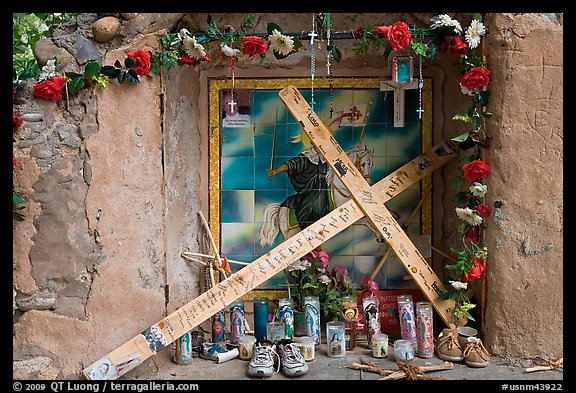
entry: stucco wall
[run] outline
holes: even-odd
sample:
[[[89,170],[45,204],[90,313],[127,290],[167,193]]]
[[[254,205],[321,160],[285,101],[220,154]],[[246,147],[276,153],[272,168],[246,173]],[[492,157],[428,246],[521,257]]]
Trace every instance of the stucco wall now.
[[[483,328],[487,343],[494,352],[511,356],[529,356],[560,357],[563,353],[563,79],[563,26],[557,14],[494,14],[487,17],[487,25],[490,31],[486,49],[495,87],[490,106],[495,118],[488,124],[493,138],[492,148],[486,152],[493,169],[487,184],[489,188],[489,202],[494,211],[485,240],[491,252],[487,277],[487,305]]]
[[[206,78],[229,76],[229,62],[220,56],[196,69],[188,66],[176,67],[136,84],[119,85],[114,81],[105,89],[85,90],[68,102],[50,102],[32,98],[32,84],[26,82],[15,98],[16,113],[41,113],[42,122],[25,122],[15,134],[15,155],[19,162],[14,175],[14,184],[28,196],[26,220],[13,223],[13,280],[17,294],[13,341],[15,378],[79,378],[82,367],[96,360],[199,294],[199,268],[179,255],[183,251],[200,249],[201,227],[197,211],[206,211],[208,142]],[[490,251],[486,280],[475,288],[480,301],[483,341],[494,355],[531,358],[559,358],[563,351],[563,296],[562,103],[562,20],[547,14],[486,14],[489,33],[484,43],[494,88],[489,109],[494,115],[487,132],[494,138],[485,158],[492,168],[487,202],[494,211],[484,240]],[[71,52],[70,70],[79,69],[88,53],[106,55],[106,65],[136,49],[157,50],[161,35],[185,26],[191,31],[205,29],[206,14],[114,14],[122,24],[116,37],[104,43],[92,43],[91,24],[103,15],[85,14],[83,26],[63,33],[52,43]],[[460,135],[463,124],[449,119],[467,108],[457,84],[458,75],[449,58],[425,66],[424,75],[434,77],[434,141]],[[447,250],[456,237],[453,190],[449,187],[460,165],[455,161],[433,175],[437,246]],[[305,49],[279,63],[270,53],[263,62],[255,59],[238,64],[237,76],[308,76],[310,68],[309,50]],[[377,49],[361,56],[353,56],[353,39],[337,43],[344,57],[334,68],[334,76],[388,76],[388,65]],[[430,14],[332,14],[333,27],[344,32],[360,25],[389,24],[401,19],[421,25],[429,23]],[[287,31],[303,31],[312,23],[300,14],[259,14],[253,31],[265,31],[267,22],[276,22]],[[213,14],[219,24],[238,25],[243,15]],[[317,74],[324,75],[324,63],[319,61]],[[440,270],[445,261],[438,257],[435,268]],[[467,23],[470,15],[455,15]],[[90,40],[78,40],[78,34]]]

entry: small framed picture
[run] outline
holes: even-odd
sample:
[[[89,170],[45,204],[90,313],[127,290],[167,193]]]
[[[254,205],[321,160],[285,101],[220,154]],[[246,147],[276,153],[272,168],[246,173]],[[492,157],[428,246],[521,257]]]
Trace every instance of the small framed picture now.
[[[403,85],[412,82],[413,78],[413,60],[412,56],[394,56],[392,63],[392,78],[395,83],[399,85]]]

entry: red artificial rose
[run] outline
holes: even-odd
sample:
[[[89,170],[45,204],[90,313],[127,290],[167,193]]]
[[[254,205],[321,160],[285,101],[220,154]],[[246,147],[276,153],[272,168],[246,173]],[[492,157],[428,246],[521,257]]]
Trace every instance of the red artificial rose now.
[[[242,53],[250,55],[258,54],[263,55],[266,53],[267,47],[266,41],[262,38],[254,36],[249,36],[241,39],[241,43],[243,46]]]
[[[477,87],[487,86],[489,83],[489,79],[488,75],[492,72],[482,67],[473,67],[461,78],[460,83],[463,86],[471,90],[475,89]]]
[[[179,58],[180,63],[185,64],[191,65],[195,66],[201,63],[202,61],[211,62],[211,59],[208,57],[204,57],[199,60],[196,59],[188,55],[187,53],[183,52],[180,59]]]
[[[17,165],[17,161],[13,153],[13,166],[16,166]]]
[[[475,257],[475,263],[474,265],[467,274],[465,272],[461,277],[460,281],[465,282],[471,282],[481,277],[485,269],[485,267],[483,259],[479,257]]]
[[[128,58],[134,58],[134,63],[131,68],[131,69],[135,71],[137,75],[148,75],[150,72],[150,61],[151,57],[149,52],[144,50],[136,50],[138,51],[129,52],[127,55]]]
[[[183,52],[181,55],[180,62],[184,64],[195,65],[199,64],[199,61],[192,57],[187,54],[188,53]]]
[[[479,232],[477,228],[475,227],[470,227],[466,233],[465,234],[465,239],[475,243],[479,241]]]
[[[62,88],[66,82],[66,78],[64,77],[57,76],[50,79],[37,83],[34,87],[34,95],[40,98],[50,100],[50,99],[57,100],[62,100]]]
[[[399,50],[409,45],[411,41],[412,37],[408,29],[408,25],[404,22],[399,21],[390,26],[381,26],[376,28],[375,31],[380,34],[386,37],[390,44],[393,51]]]
[[[491,210],[489,206],[487,205],[477,205],[479,206],[475,206],[474,209],[479,215],[479,216],[483,218],[487,217],[491,214]]]
[[[462,38],[457,36],[453,38],[449,44],[445,47],[446,52],[450,55],[456,56],[457,55],[462,55],[468,52],[469,48],[469,46],[467,42],[463,39]]]
[[[478,179],[484,179],[489,175],[491,170],[488,164],[481,160],[475,160],[461,167],[464,172],[464,177],[468,182],[473,182]]]
[[[22,123],[22,122],[19,117],[14,111],[13,114],[13,131],[15,131]]]

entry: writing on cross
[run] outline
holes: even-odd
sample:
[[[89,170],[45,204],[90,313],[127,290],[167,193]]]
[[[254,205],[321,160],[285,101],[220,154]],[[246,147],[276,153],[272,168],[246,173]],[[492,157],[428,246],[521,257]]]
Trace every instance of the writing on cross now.
[[[459,150],[458,143],[451,141],[446,141],[435,146],[404,165],[372,186],[349,182],[347,178],[355,176],[354,165],[347,161],[341,161],[348,169],[342,177],[348,187],[361,196],[349,200],[300,232],[296,234],[178,309],[95,362],[83,369],[83,375],[88,379],[116,379],[125,374],[213,315],[290,265],[365,216],[377,223],[393,249],[408,266],[410,273],[439,312],[443,320],[448,324],[449,315],[454,306],[454,300],[438,301],[438,295],[446,290],[428,265],[420,260],[411,242],[398,235],[401,228],[395,228],[386,213],[385,203],[455,157]],[[332,154],[338,143],[331,141],[332,147],[326,145],[321,129],[323,125],[294,87],[283,89],[285,103],[291,111],[296,111],[294,105],[300,106],[295,117],[304,126],[303,114],[319,123],[312,128],[307,123],[305,130],[333,166],[339,156]],[[109,370],[104,374],[96,370]]]

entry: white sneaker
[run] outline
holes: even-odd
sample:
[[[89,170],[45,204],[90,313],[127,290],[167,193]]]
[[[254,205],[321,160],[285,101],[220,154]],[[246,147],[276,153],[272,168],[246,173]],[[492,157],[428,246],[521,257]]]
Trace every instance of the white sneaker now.
[[[277,348],[278,353],[282,366],[283,373],[288,377],[294,377],[306,374],[308,371],[308,366],[298,347],[289,339],[279,341]]]
[[[274,355],[278,358],[278,354],[276,352],[276,345],[267,340],[261,342],[257,342],[254,346],[253,355],[248,367],[248,375],[254,377],[269,377],[278,372],[279,370],[280,363],[278,360],[278,366],[275,372],[274,369],[274,363],[275,365]]]

